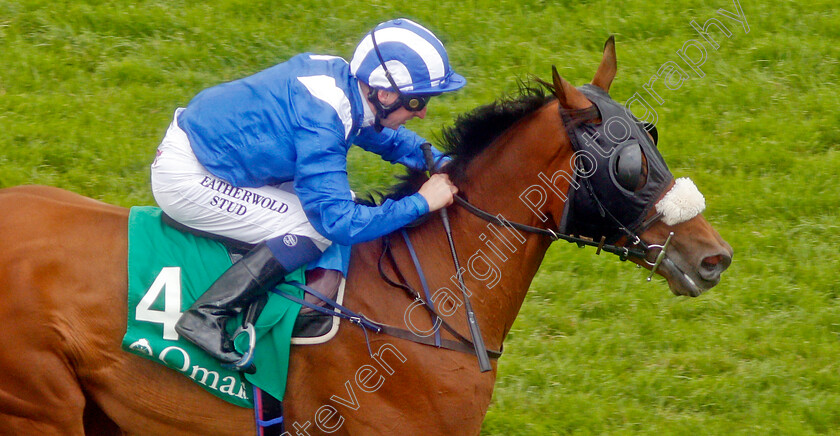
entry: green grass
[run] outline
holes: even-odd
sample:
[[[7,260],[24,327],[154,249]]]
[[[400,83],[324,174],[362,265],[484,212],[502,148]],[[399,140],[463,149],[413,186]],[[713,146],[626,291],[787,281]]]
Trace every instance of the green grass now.
[[[638,92],[664,62],[675,61],[692,77],[677,90],[659,92],[666,103],[657,106],[661,149],[675,175],[692,177],[708,199],[706,216],[735,249],[735,261],[719,286],[696,300],[672,296],[661,279],[646,285],[642,270],[562,244],[551,248],[505,345],[495,394],[482,434],[811,434],[840,432],[840,249],[838,174],[840,166],[839,18],[834,1],[741,1],[751,32],[714,11],[733,8],[732,1],[604,1],[484,0],[388,2],[313,1],[287,2],[228,0],[196,2],[150,0],[135,2],[0,1],[0,186],[34,183],[55,185],[119,205],[152,204],[147,169],[174,109],[205,87],[253,73],[304,51],[350,56],[359,37],[378,21],[408,15],[435,30],[448,46],[454,67],[470,81],[464,91],[434,99],[427,119],[412,121],[410,127],[432,139],[459,114],[516,90],[518,80],[533,74],[548,79],[552,63],[572,84],[588,83],[598,64],[603,41],[616,34],[620,70],[611,93],[621,102]],[[733,33],[715,52],[706,45],[705,77],[699,78],[675,54],[688,39],[700,39],[688,21],[703,22],[715,16]],[[384,189],[399,170],[356,150],[350,156],[351,183],[356,190]]]

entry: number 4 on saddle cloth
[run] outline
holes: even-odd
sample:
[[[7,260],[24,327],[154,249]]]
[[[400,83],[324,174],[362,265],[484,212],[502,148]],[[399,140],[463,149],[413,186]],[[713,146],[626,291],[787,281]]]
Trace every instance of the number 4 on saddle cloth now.
[[[182,231],[166,224],[160,209],[155,207],[133,207],[129,219],[128,278],[129,282],[127,330],[122,342],[123,349],[167,366],[189,378],[209,392],[231,403],[248,408],[254,407],[253,385],[281,400],[285,391],[290,344],[322,343],[335,335],[339,324],[336,318],[301,309],[301,305],[273,293],[269,294],[265,306],[254,324],[255,332],[254,362],[258,370],[255,374],[245,374],[222,367],[220,363],[177,334],[174,327],[179,317],[232,263],[229,247],[221,242]],[[320,260],[308,266],[311,271],[304,267],[288,275],[285,281],[303,283],[310,277],[309,285],[341,303],[343,296],[344,280],[336,270],[346,273],[349,262],[349,247],[332,246]],[[284,282],[277,289],[299,298],[304,298],[302,289]],[[235,341],[236,350],[244,354],[249,347],[249,335],[239,335]],[[229,333],[241,324],[241,316],[228,323]],[[311,283],[314,275],[320,275],[319,286]]]

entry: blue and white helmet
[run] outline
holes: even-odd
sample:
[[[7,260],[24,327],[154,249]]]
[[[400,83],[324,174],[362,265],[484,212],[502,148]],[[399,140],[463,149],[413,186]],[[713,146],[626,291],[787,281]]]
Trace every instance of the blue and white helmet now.
[[[446,51],[442,43],[431,31],[408,19],[401,18],[379,24],[363,38],[357,47],[350,64],[351,72],[360,80],[375,88],[394,90],[374,46],[374,38],[380,54],[400,93],[411,95],[421,95],[438,94],[459,89],[466,84],[465,78],[451,70]]]

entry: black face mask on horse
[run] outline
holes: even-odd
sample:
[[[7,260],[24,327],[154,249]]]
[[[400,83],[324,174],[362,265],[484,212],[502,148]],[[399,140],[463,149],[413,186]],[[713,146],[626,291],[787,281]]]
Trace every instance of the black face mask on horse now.
[[[643,232],[655,219],[645,220],[652,208],[673,180],[673,176],[656,147],[657,134],[654,126],[640,122],[623,106],[611,99],[608,93],[596,86],[588,84],[578,88],[593,104],[597,111],[588,123],[573,119],[569,112],[561,107],[560,112],[576,155],[574,162],[576,167],[574,181],[569,188],[567,204],[560,225],[560,231],[566,234],[579,235],[598,240],[605,236],[607,243],[614,243],[623,236],[633,237]],[[600,118],[601,123],[590,122],[596,118]]]

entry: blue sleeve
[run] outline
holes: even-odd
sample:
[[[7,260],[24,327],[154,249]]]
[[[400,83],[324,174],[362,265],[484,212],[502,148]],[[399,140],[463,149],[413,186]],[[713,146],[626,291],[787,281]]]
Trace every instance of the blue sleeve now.
[[[422,150],[419,146],[428,141],[402,126],[396,130],[385,128],[380,132],[376,132],[373,127],[362,128],[356,139],[356,144],[366,150],[380,155],[383,159],[392,163],[399,163],[416,170],[428,170]],[[432,152],[438,167],[450,159],[432,145]]]
[[[393,232],[417,219],[428,212],[429,208],[425,199],[418,193],[396,201],[387,199],[381,206],[373,207],[357,204],[352,200],[346,167],[347,144],[344,138],[336,131],[323,127],[299,128],[295,136],[297,159],[295,174],[295,190],[302,204],[307,217],[318,232],[329,239],[340,244],[349,245],[371,240]]]

